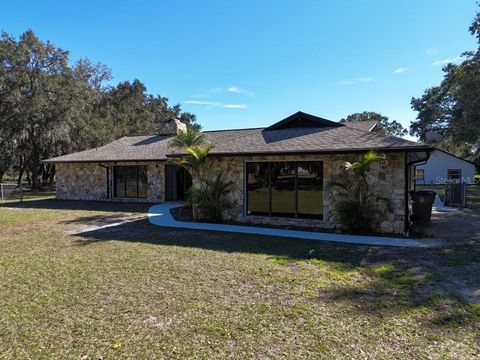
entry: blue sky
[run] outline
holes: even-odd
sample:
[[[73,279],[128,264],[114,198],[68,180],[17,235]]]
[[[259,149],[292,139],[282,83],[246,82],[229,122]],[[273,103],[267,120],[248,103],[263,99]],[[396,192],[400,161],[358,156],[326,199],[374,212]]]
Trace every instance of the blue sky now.
[[[467,31],[477,9],[475,1],[458,0],[376,1],[284,1],[274,0],[242,1],[4,1],[0,9],[0,29],[17,36],[30,27],[42,38],[70,51],[73,60],[83,57],[109,65],[115,82],[137,78],[144,82],[151,93],[167,96],[171,103],[180,103],[185,110],[195,113],[205,130],[266,126],[299,110],[336,120],[350,113],[367,110],[380,112],[407,125],[417,116],[410,108],[410,97],[421,95],[424,89],[440,83],[442,63],[448,59],[456,59],[462,52],[476,47],[475,40]]]

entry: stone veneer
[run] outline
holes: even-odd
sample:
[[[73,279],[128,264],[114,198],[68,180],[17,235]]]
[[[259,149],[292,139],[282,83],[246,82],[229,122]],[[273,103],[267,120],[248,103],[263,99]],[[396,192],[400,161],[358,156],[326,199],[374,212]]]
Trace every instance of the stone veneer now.
[[[228,196],[235,206],[223,213],[224,220],[229,220],[259,224],[267,224],[283,226],[297,226],[328,230],[341,230],[341,225],[337,222],[335,214],[335,204],[338,198],[338,189],[330,187],[330,182],[338,180],[338,176],[349,176],[349,181],[358,181],[354,175],[345,173],[345,161],[355,162],[361,159],[363,154],[355,155],[351,154],[341,155],[336,154],[317,156],[312,155],[298,156],[261,156],[213,158],[209,160],[209,173],[212,177],[223,169],[227,169],[229,178],[234,184],[232,190]],[[290,161],[295,160],[302,161],[323,161],[324,175],[324,213],[323,220],[300,219],[260,216],[246,216],[244,209],[245,190],[244,178],[245,174],[244,165],[246,161]],[[373,164],[368,175],[367,180],[374,194],[390,200],[390,207],[383,201],[379,201],[377,207],[380,212],[376,215],[377,223],[375,231],[382,233],[393,233],[400,234],[404,232],[405,203],[405,184],[404,171],[405,165],[403,152],[387,154],[387,161],[380,161]],[[194,186],[199,184],[194,181]]]
[[[56,195],[58,199],[67,200],[107,200],[106,169],[98,163],[60,163],[56,165]],[[110,199],[116,201],[130,201],[163,202],[165,199],[165,189],[164,162],[119,162],[114,165],[146,165],[148,182],[147,199],[142,199],[130,198],[126,199],[118,198],[113,198],[113,176],[112,165],[108,164],[110,171],[110,187],[111,195]]]
[[[308,227],[316,229],[341,230],[341,225],[336,221],[335,212],[335,206],[339,190],[330,186],[330,182],[346,175],[344,168],[345,161],[353,162],[361,159],[364,154],[354,155],[350,154],[342,155],[306,156],[262,156],[213,158],[208,160],[209,167],[208,172],[212,178],[221,170],[228,170],[229,179],[234,183],[232,191],[228,195],[234,206],[223,213],[223,219],[258,224],[267,224],[283,226],[295,226]],[[267,161],[315,161],[323,161],[324,175],[324,219],[320,220],[284,218],[280,217],[246,216],[244,210],[244,165],[246,161]],[[376,231],[382,233],[403,233],[404,229],[405,203],[404,153],[392,153],[387,155],[387,161],[380,161],[373,164],[368,176],[367,181],[375,195],[390,199],[390,207],[383,201],[378,202],[377,226]],[[97,163],[65,163],[56,165],[57,198],[68,200],[107,200],[106,181],[106,170]],[[165,198],[165,162],[134,162],[124,163],[120,162],[116,165],[147,165],[148,189],[148,199],[111,199],[119,201],[136,201],[163,202]],[[349,181],[357,181],[355,177],[350,174]],[[111,183],[110,188],[113,195],[113,187],[112,176],[110,176]],[[198,185],[194,178],[194,186]]]

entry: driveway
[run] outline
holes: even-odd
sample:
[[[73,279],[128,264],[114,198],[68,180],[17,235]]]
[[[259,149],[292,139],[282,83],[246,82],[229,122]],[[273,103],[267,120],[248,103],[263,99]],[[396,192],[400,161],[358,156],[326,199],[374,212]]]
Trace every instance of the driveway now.
[[[455,211],[432,211],[431,223],[427,226],[422,227],[423,231],[433,238],[438,239],[449,244],[454,243],[460,243],[476,241],[480,241],[480,210],[464,209],[458,209]]]

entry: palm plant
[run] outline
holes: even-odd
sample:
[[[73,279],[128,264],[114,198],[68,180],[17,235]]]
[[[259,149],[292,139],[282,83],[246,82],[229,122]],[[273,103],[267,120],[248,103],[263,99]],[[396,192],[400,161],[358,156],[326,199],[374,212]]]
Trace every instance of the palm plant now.
[[[185,168],[189,172],[192,177],[195,177],[200,180],[205,180],[204,170],[204,166],[206,162],[209,153],[213,147],[211,144],[208,144],[203,146],[196,145],[188,147],[184,149],[188,155],[186,156],[181,156],[173,160],[176,164]]]
[[[372,151],[369,151],[364,155],[362,160],[353,163],[345,162],[345,169],[348,171],[353,171],[361,179],[362,183],[361,187],[360,187],[358,196],[360,197],[360,201],[365,204],[368,200],[369,188],[366,175],[370,168],[373,163],[380,160],[386,160],[386,155],[377,153]]]
[[[347,180],[334,181],[330,182],[330,186],[342,189],[340,193],[341,198],[336,205],[336,212],[340,222],[346,231],[358,233],[363,232],[368,232],[372,230],[372,224],[374,220],[374,216],[378,211],[375,205],[379,200],[383,200],[389,205],[389,200],[385,198],[379,197],[371,193],[367,178],[368,173],[373,163],[380,160],[386,160],[386,155],[377,153],[370,151],[364,155],[362,160],[355,163],[345,162],[345,170],[348,172],[352,171],[361,181],[352,183]]]
[[[196,205],[198,212],[201,217],[209,220],[220,221],[222,218],[222,212],[231,207],[231,202],[228,200],[227,195],[230,191],[233,185],[233,182],[229,180],[225,172],[222,171],[217,174],[215,178],[204,183],[198,188],[191,187],[188,191],[188,195],[191,202]]]
[[[192,127],[187,127],[186,131],[180,130],[177,134],[171,141],[169,145],[171,147],[179,149],[185,149],[190,148],[196,146],[203,146],[206,142],[205,136],[201,132],[199,129]]]
[[[359,162],[349,163],[351,162],[345,162],[345,166],[346,170],[353,170],[358,176],[365,177],[366,173],[370,168],[373,163],[379,160],[386,160],[386,155],[377,153],[373,151],[369,151],[363,156],[363,160]]]
[[[187,131],[180,131],[177,135],[171,142],[169,146],[183,150],[186,154],[181,154],[176,158],[172,160],[175,164],[184,167],[196,181],[196,185],[187,190],[188,200],[193,206],[194,217],[196,218],[200,215],[204,219],[216,221],[221,220],[223,211],[231,206],[231,202],[228,200],[227,195],[233,186],[233,182],[229,181],[226,172],[222,171],[216,175],[214,179],[209,178],[207,159],[210,152],[213,147],[211,144],[207,144],[203,135],[197,129],[187,128]]]

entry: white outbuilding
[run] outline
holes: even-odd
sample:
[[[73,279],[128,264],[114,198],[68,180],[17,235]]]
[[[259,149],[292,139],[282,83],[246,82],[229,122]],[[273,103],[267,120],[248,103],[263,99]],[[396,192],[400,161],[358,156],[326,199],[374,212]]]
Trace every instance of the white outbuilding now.
[[[444,151],[437,149],[431,153],[429,160],[425,164],[416,166],[415,179],[416,177],[416,184],[444,184],[452,182],[460,182],[470,184],[475,183],[475,165],[471,162]]]

